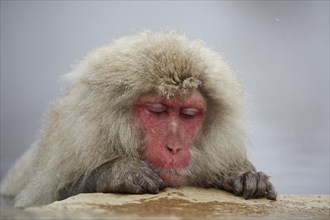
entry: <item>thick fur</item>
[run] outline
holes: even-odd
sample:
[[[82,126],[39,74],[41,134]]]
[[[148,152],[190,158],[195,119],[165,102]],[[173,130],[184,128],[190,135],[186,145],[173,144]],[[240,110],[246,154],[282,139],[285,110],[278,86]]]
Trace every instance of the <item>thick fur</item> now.
[[[201,41],[188,41],[185,35],[176,32],[166,31],[155,32],[146,31],[118,39],[111,44],[97,49],[86,56],[72,72],[66,76],[70,85],[65,95],[56,101],[52,107],[41,135],[34,148],[23,157],[8,174],[1,186],[1,195],[15,196],[15,205],[19,207],[33,206],[46,204],[56,200],[58,190],[73,181],[77,181],[82,175],[88,176],[94,169],[105,162],[119,157],[136,158],[141,158],[144,140],[132,120],[132,106],[141,95],[151,91],[155,91],[164,96],[168,97],[178,94],[184,94],[197,87],[207,101],[207,112],[203,127],[203,137],[201,143],[192,149],[193,159],[189,174],[188,184],[206,186],[220,176],[232,173],[243,173],[254,169],[247,159],[245,151],[245,132],[243,124],[243,107],[244,93],[238,81],[222,57],[214,51],[205,47]]]

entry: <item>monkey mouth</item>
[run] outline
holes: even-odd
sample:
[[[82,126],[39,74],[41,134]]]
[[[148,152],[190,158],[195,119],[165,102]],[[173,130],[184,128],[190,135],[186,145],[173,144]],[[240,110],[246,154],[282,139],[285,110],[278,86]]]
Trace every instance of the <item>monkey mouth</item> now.
[[[159,174],[159,176],[163,181],[166,186],[173,187],[179,186],[186,185],[186,177],[181,175],[175,174],[170,174],[162,173],[164,174]]]
[[[166,186],[176,186],[185,185],[186,181],[186,177],[190,174],[190,172],[188,168],[165,168],[154,165],[149,163],[149,167],[155,172],[159,175],[159,176],[164,182]]]
[[[174,166],[172,167],[163,167],[150,163],[148,163],[149,167],[158,174],[162,174],[175,175],[185,176],[189,174],[189,167],[182,168],[178,168]]]

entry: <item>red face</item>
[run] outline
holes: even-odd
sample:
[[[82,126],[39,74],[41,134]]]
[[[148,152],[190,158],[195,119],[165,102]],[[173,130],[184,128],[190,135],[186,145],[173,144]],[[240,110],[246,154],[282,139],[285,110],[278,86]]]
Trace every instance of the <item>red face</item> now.
[[[169,99],[155,94],[150,94],[142,96],[137,102],[135,106],[135,110],[134,119],[144,130],[146,134],[147,140],[145,151],[145,160],[157,171],[159,175],[167,185],[178,185],[184,182],[184,178],[181,174],[189,167],[191,160],[191,147],[200,140],[202,124],[206,110],[205,100],[198,91],[194,91],[184,98],[177,97],[173,97]]]

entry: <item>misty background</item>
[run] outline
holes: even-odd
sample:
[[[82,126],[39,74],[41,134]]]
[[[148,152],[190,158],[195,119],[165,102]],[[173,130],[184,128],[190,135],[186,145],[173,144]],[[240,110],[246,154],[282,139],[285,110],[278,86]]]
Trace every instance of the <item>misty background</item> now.
[[[227,59],[249,94],[248,99],[247,114],[250,136],[248,155],[257,168],[269,174],[279,193],[308,194],[329,193],[329,1],[154,1],[1,1],[1,165],[1,178],[37,137],[44,118],[52,100],[62,94],[62,85],[59,81],[60,76],[71,71],[71,66],[76,63],[90,50],[108,43],[117,38],[146,28],[157,30],[162,27],[172,28],[187,32],[190,39],[201,39]]]

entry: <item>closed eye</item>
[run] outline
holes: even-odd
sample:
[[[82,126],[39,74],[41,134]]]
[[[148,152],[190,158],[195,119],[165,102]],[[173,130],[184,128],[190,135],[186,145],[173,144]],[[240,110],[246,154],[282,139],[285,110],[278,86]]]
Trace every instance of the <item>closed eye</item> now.
[[[155,114],[159,114],[163,113],[167,111],[167,107],[165,105],[158,103],[153,103],[151,104],[146,104],[146,109],[150,112]]]
[[[198,109],[192,108],[183,108],[180,113],[184,116],[187,117],[192,117],[196,116],[199,112]]]

